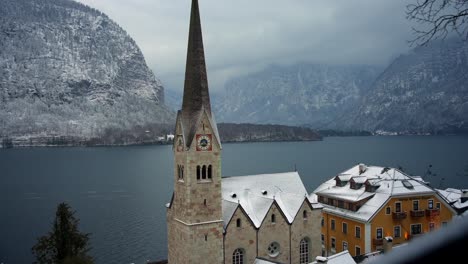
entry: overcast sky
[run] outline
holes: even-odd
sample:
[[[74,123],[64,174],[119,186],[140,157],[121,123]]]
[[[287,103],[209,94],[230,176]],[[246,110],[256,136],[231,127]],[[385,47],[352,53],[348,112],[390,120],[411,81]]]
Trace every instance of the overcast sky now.
[[[405,16],[405,6],[412,0],[199,0],[210,90],[214,92],[222,89],[225,81],[231,77],[257,71],[271,64],[286,64],[298,62],[304,62],[343,64],[375,64],[386,65],[393,58],[409,49],[407,41],[411,38],[411,27]],[[191,0],[77,0],[105,13],[131,35],[140,47],[149,66],[167,89],[182,91],[185,66]]]

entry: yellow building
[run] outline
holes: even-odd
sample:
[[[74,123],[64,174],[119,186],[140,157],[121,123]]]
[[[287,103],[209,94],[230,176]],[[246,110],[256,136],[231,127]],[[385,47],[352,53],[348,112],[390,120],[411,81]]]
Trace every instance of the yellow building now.
[[[314,192],[319,202],[323,204],[321,236],[322,240],[322,255],[331,255],[348,249],[352,256],[357,256],[382,249],[384,237],[389,236],[393,238],[393,245],[405,243],[413,238],[436,229],[448,223],[456,214],[455,210],[432,188],[420,177],[410,176],[399,170],[393,168],[373,166],[367,166],[363,164],[359,164],[320,185]]]

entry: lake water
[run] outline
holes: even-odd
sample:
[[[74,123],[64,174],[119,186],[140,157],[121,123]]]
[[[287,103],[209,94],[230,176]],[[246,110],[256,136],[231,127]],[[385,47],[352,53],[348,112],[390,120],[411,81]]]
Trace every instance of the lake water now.
[[[158,145],[154,146],[82,148],[41,148],[0,150],[0,263],[31,263],[33,259],[30,248],[35,244],[36,238],[50,231],[57,204],[64,201],[69,203],[80,220],[80,231],[91,233],[91,252],[97,263],[144,263],[148,260],[161,260],[167,257],[165,211],[165,205],[170,199],[173,187],[172,176],[173,160],[171,146]],[[372,165],[399,167],[411,174],[423,176],[431,163],[433,175],[426,178],[435,187],[468,188],[468,136],[399,136],[395,137],[357,137],[329,138],[316,142],[288,142],[223,144],[222,175],[231,176],[292,171],[296,168],[310,193],[322,182],[360,162]]]

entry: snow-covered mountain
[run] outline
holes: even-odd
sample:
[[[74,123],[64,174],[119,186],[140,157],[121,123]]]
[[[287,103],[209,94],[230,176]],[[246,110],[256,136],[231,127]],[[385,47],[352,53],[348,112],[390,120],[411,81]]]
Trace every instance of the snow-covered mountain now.
[[[131,129],[148,124],[173,122],[174,112],[164,105],[164,88],[148,67],[139,48],[131,37],[105,14],[79,3],[69,0],[1,0],[0,7],[0,137],[39,136],[58,135],[84,137],[100,137],[108,128]]]
[[[367,92],[371,85],[382,69],[375,66],[351,65],[326,65],[301,63],[290,66],[271,66],[260,72],[228,81],[225,87],[225,94],[214,101],[216,115],[218,120],[223,122],[262,123],[297,125],[306,124],[318,129],[327,128],[338,118],[355,106],[363,94]]]
[[[399,132],[418,133],[435,133],[468,132],[468,42],[464,42],[457,39],[446,39],[448,40],[434,42],[428,46],[416,48],[409,53],[398,57],[377,79],[372,88],[361,100],[355,109],[338,122],[349,128],[374,131],[378,130]]]

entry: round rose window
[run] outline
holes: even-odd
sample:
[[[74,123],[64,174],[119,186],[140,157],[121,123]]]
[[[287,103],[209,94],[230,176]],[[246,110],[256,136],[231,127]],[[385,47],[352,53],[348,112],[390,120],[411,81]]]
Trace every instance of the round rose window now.
[[[276,242],[272,242],[268,247],[268,253],[270,257],[277,257],[279,255],[280,251],[280,245]]]

